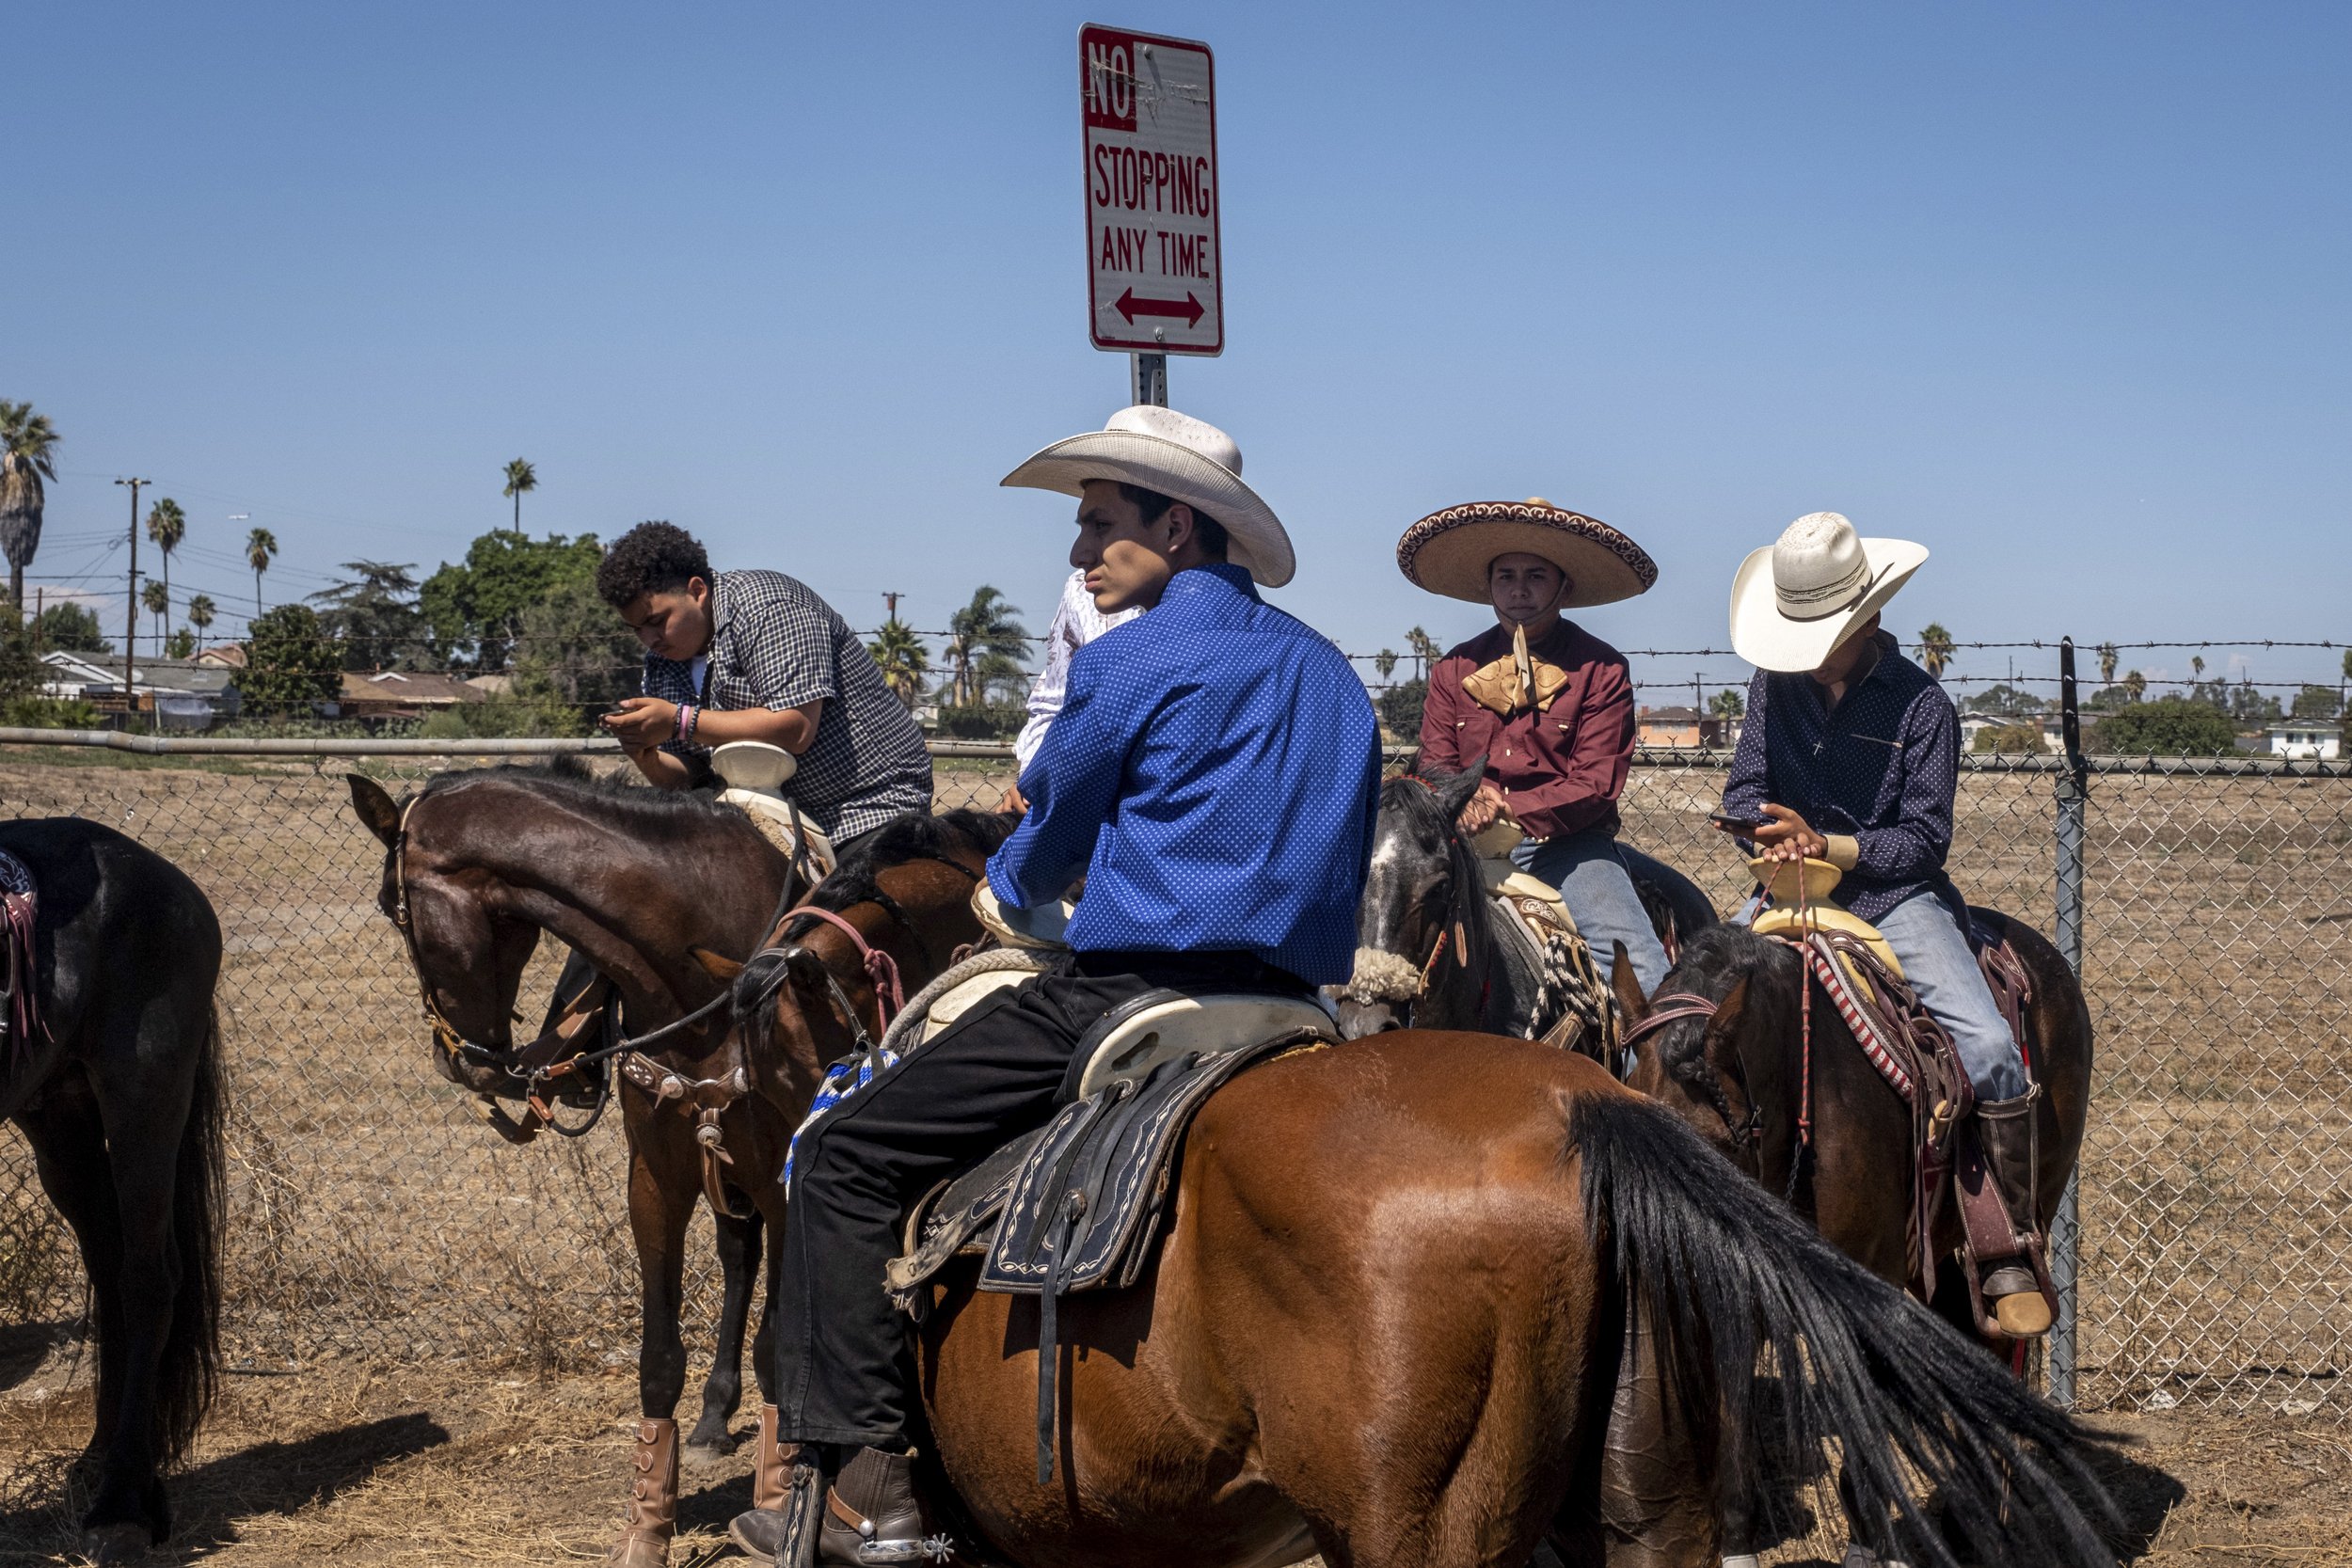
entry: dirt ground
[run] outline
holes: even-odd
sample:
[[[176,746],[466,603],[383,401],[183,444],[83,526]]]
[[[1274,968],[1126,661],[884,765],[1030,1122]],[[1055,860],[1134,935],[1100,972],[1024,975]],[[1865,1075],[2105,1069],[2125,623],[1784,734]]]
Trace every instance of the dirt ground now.
[[[180,1533],[151,1560],[159,1565],[204,1560],[229,1568],[310,1568],[324,1560],[378,1568],[598,1561],[619,1516],[635,1405],[634,1379],[620,1369],[595,1376],[454,1375],[447,1366],[374,1370],[340,1363],[279,1375],[231,1375],[191,1462],[172,1484]],[[2352,1432],[2309,1421],[2170,1413],[2104,1421],[2129,1441],[2105,1466],[2131,1529],[2118,1548],[2125,1560],[2152,1568],[2352,1562]],[[75,1497],[67,1471],[87,1434],[90,1410],[80,1362],[54,1350],[0,1363],[0,1568],[64,1561],[72,1549]],[[749,1504],[748,1441],[736,1457],[684,1478],[676,1568],[740,1558],[723,1535],[727,1519]],[[1789,1564],[1835,1563],[1836,1548],[1820,1537],[1784,1546],[1771,1560]]]

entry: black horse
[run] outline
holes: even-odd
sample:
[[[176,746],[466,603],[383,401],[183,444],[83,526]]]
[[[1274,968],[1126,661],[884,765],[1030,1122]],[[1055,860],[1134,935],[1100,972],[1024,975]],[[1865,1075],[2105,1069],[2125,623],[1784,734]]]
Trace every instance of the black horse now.
[[[162,1471],[184,1453],[211,1400],[217,1369],[222,1102],[214,993],[223,953],[218,923],[207,897],[171,863],[114,831],[77,818],[0,824],[0,846],[29,869],[39,893],[30,974],[33,1021],[0,1056],[0,1108],[29,1138],[42,1185],[75,1233],[88,1283],[98,1354],[94,1433],[81,1464],[95,1484],[81,1549],[98,1561],[122,1560],[165,1539],[171,1526]]]
[[[1594,972],[1580,983],[1556,974],[1548,978],[1553,990],[1576,990],[1578,996],[1546,994],[1548,976],[1526,942],[1506,939],[1482,877],[1477,855],[1456,824],[1484,773],[1483,757],[1457,774],[1400,774],[1383,785],[1372,857],[1359,916],[1359,943],[1353,977],[1337,998],[1341,1032],[1350,1039],[1395,1028],[1465,1030],[1532,1038],[1565,1013],[1599,1012],[1611,1005]],[[1673,930],[1685,937],[1715,921],[1716,913],[1701,890],[1673,869],[1643,856],[1632,863],[1636,886],[1662,940]]]

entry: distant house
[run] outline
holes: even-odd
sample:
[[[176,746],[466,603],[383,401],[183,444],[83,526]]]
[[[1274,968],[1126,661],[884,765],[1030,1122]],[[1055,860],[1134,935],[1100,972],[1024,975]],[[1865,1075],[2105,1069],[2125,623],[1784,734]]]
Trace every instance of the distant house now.
[[[2342,728],[2335,721],[2301,720],[2290,719],[2267,726],[2265,732],[2269,754],[2298,760],[2335,760],[2342,755]]]
[[[365,720],[401,719],[412,720],[464,705],[488,700],[490,694],[466,681],[445,674],[418,672],[383,671],[371,673],[343,673],[339,696],[321,705],[325,717]]]
[[[2062,736],[2058,726],[2057,716],[2031,715],[2020,717],[1968,711],[1959,713],[1962,752],[1975,752],[1979,736],[1988,730],[2021,728],[2033,730],[2042,739],[2037,750],[2047,751],[2062,749]]]
[[[241,709],[241,697],[234,684],[237,670],[199,659],[141,658],[136,661],[132,689],[127,699],[124,692],[124,661],[121,654],[97,654],[60,650],[42,654],[41,662],[49,671],[40,694],[59,700],[86,702],[103,714],[126,715],[133,712],[152,715],[161,727],[199,732],[218,721],[235,717]]]
[[[201,665],[215,666],[237,670],[247,668],[247,651],[242,643],[220,643],[201,650],[195,655],[194,662]]]
[[[1641,710],[1637,715],[1636,744],[1644,748],[1724,749],[1735,743],[1736,737],[1729,721],[1722,715],[1703,714],[1693,707],[1660,707]]]
[[[495,673],[476,675],[467,678],[464,684],[489,697],[501,697],[509,695],[513,689],[514,678],[510,673]]]

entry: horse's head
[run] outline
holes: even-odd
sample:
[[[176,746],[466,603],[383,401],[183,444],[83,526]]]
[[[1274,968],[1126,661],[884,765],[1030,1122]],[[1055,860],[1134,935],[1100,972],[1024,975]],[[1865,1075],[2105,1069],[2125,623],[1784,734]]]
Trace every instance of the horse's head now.
[[[526,965],[535,948],[540,928],[501,901],[499,881],[467,866],[453,851],[463,832],[463,797],[428,791],[399,803],[372,780],[347,774],[356,816],[386,846],[377,907],[401,928],[435,1035],[434,1065],[452,1083],[478,1093],[515,1096],[523,1092],[523,1083],[502,1068],[472,1059],[459,1049],[467,1043],[498,1053],[510,1049],[515,1005]]]
[[[1666,1106],[1753,1176],[1757,1170],[1767,1112],[1789,1086],[1784,1037],[1794,1034],[1802,998],[1803,968],[1790,948],[1726,923],[1693,932],[1654,997],[1645,997],[1620,947],[1613,983],[1624,1020],[1624,1041],[1636,1059],[1627,1085]]]
[[[1484,757],[1460,773],[1426,778],[1409,774],[1389,780],[1383,786],[1367,878],[1359,913],[1359,944],[1350,981],[1336,993],[1342,1036],[1354,1038],[1406,1025],[1412,1006],[1430,988],[1431,971],[1440,957],[1439,945],[1468,913],[1482,915],[1474,858],[1455,831],[1455,820],[1484,777]],[[1456,952],[1451,961],[1466,967],[1472,955]]]

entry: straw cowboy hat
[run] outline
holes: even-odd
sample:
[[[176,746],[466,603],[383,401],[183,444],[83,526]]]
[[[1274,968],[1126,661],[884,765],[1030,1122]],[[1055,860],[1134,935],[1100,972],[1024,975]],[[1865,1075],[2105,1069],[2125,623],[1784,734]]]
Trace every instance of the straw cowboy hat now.
[[[1037,488],[1077,497],[1088,480],[1109,480],[1138,485],[1184,503],[1217,522],[1228,531],[1230,562],[1246,567],[1256,583],[1278,588],[1292,580],[1295,559],[1288,535],[1275,515],[1241,479],[1242,454],[1231,436],[1207,422],[1159,405],[1134,405],[1113,414],[1103,430],[1060,440],[1034,454],[1000,482],[1003,486]]]
[[[1405,576],[1416,585],[1443,595],[1482,604],[1491,603],[1487,571],[1491,561],[1506,553],[1530,553],[1551,562],[1568,578],[1568,589],[1558,602],[1561,609],[1597,605],[1636,596],[1655,584],[1659,571],[1651,558],[1627,535],[1597,520],[1534,498],[1521,502],[1474,502],[1454,506],[1423,517],[1407,529],[1397,545],[1397,562]]]
[[[1774,545],[1751,551],[1737,572],[1730,599],[1730,631],[1736,653],[1761,670],[1805,673],[1817,669],[1854,628],[1878,612],[1930,556],[1926,546],[1900,539],[1858,537],[1847,517],[1822,511],[1796,519]]]

